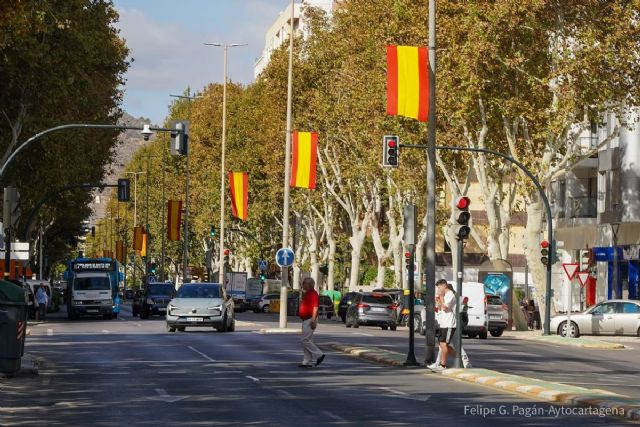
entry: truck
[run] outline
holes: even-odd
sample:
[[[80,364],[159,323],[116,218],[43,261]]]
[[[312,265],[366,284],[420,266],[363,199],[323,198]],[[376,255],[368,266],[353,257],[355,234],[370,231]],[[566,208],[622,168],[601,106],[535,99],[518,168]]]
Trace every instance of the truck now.
[[[227,272],[225,276],[225,287],[227,294],[233,298],[236,311],[244,311],[249,309],[249,301],[247,298],[247,278],[248,274],[245,272]]]
[[[116,319],[120,310],[119,283],[123,278],[123,274],[120,270],[120,265],[117,260],[110,258],[83,258],[70,260],[63,277],[68,282],[67,295],[67,311],[69,319],[77,319],[84,315],[91,316],[101,316],[105,319]]]

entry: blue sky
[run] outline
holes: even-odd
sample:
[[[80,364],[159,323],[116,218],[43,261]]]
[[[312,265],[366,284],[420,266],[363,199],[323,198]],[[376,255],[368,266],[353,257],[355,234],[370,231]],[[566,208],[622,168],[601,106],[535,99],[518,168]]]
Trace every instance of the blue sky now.
[[[116,25],[131,51],[131,56],[134,60],[127,74],[123,107],[130,115],[150,118],[154,124],[162,124],[171,101],[170,94],[182,94],[188,85],[197,92],[210,82],[223,82],[223,49],[202,45],[206,42],[237,43],[247,43],[248,46],[229,49],[228,74],[230,80],[249,84],[253,79],[253,64],[263,50],[265,32],[278,16],[289,4],[291,0],[114,0],[114,5],[120,14],[120,22]]]

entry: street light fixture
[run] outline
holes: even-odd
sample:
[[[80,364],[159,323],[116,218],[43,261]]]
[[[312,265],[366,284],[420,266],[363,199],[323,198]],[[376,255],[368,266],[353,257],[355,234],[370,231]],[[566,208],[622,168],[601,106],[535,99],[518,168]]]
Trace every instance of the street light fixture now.
[[[234,47],[246,46],[248,44],[239,44],[235,43],[231,44],[213,43],[203,43],[208,46],[223,47],[224,51],[224,58],[223,65],[224,69],[223,78],[223,105],[222,128],[221,157],[221,171],[220,194],[220,216],[219,261],[219,283],[224,285],[224,245],[225,209],[224,205],[225,185],[225,169],[226,129],[226,101],[227,79],[227,63],[228,49]]]

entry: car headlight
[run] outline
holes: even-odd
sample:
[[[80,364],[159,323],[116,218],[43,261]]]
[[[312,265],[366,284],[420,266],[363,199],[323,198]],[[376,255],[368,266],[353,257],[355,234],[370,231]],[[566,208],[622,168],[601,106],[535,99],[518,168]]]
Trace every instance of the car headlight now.
[[[209,307],[206,309],[211,310],[221,310],[222,306],[220,305],[218,306]]]
[[[82,305],[83,303],[83,301],[74,300],[73,303],[73,304],[78,305]]]

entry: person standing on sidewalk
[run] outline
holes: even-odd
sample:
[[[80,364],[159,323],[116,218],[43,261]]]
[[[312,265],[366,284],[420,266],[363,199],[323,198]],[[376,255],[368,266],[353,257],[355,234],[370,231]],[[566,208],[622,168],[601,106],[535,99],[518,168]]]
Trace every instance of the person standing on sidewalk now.
[[[438,338],[440,350],[439,354],[440,364],[432,368],[432,371],[437,372],[445,370],[448,357],[455,356],[456,352],[451,343],[455,334],[456,324],[455,312],[456,304],[456,298],[455,294],[446,280],[441,279],[436,282],[436,292],[439,297],[437,301],[439,329],[439,334]]]
[[[315,282],[312,278],[308,277],[302,281],[302,287],[304,294],[299,309],[299,315],[302,321],[302,330],[301,339],[304,357],[302,362],[299,366],[303,368],[309,368],[313,366],[312,363],[315,359],[315,366],[319,365],[324,361],[325,356],[319,348],[313,343],[313,335],[317,326],[317,322],[319,305],[319,294],[314,290]]]
[[[48,297],[44,285],[40,284],[39,288],[36,294],[36,299],[38,303],[39,320],[44,320],[46,314],[48,302]]]

